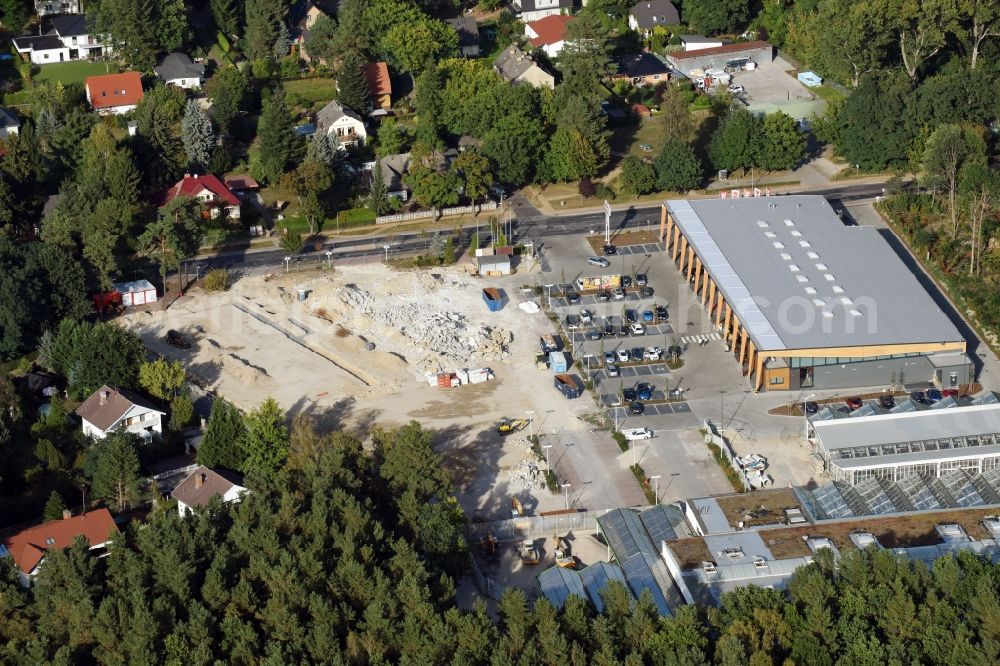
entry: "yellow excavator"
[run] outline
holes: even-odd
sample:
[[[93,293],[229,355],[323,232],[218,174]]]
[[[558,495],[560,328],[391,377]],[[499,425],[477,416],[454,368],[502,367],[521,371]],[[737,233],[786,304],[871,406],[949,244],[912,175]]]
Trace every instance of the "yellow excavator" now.
[[[497,425],[497,432],[501,435],[506,435],[515,433],[525,428],[528,424],[528,420],[524,419],[516,419],[502,418]]]
[[[576,565],[576,559],[569,554],[569,550],[567,545],[559,536],[553,535],[554,547],[554,552],[555,561],[557,566],[563,568],[575,569]]]
[[[522,541],[519,550],[520,557],[523,563],[527,565],[537,565],[540,561],[540,556],[531,539]]]

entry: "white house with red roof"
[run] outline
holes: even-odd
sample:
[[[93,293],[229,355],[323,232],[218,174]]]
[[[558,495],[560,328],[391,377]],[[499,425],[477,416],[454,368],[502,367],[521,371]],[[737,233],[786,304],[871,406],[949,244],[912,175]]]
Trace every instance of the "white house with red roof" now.
[[[234,219],[240,219],[240,200],[232,190],[222,181],[214,175],[185,174],[184,178],[169,189],[163,203],[165,204],[179,196],[185,196],[193,198],[201,202],[204,214],[211,215],[218,209],[224,209],[227,217]]]
[[[550,15],[525,25],[525,35],[534,47],[542,49],[550,58],[556,57],[564,46],[567,26],[574,19],[570,15]]]
[[[86,77],[85,82],[85,91],[88,102],[95,111],[102,115],[118,115],[134,110],[143,97],[143,92],[141,74],[137,72],[126,72],[118,74],[112,74]]]
[[[39,574],[47,552],[70,547],[77,537],[82,536],[88,543],[92,552],[104,548],[112,536],[120,533],[108,509],[101,509],[74,517],[69,511],[64,511],[62,519],[49,521],[37,526],[29,528],[7,539],[4,545],[17,567],[19,582],[24,587],[30,587],[32,580]]]

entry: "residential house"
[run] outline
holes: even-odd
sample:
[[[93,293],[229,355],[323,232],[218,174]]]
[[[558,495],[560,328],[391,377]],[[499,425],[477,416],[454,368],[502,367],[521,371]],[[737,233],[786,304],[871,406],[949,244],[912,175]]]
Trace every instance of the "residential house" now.
[[[212,499],[217,496],[221,498],[223,502],[238,502],[243,494],[247,492],[247,488],[243,486],[243,477],[237,473],[222,469],[214,469],[200,465],[172,491],[171,495],[177,502],[178,513],[182,518],[196,508],[207,506]]]
[[[35,0],[34,4],[36,14],[40,17],[55,14],[77,14],[81,12],[80,4],[80,0]]]
[[[468,57],[478,57],[480,54],[480,39],[478,25],[472,16],[462,16],[454,19],[450,19],[445,21],[450,26],[455,29],[459,36],[459,47],[463,56]]]
[[[576,0],[511,0],[511,8],[517,19],[525,23],[532,22],[547,16],[572,13]]]
[[[555,82],[555,77],[543,68],[528,55],[515,45],[510,45],[493,61],[494,70],[506,80],[512,83],[525,83],[536,87],[546,87],[554,90]]]
[[[335,138],[338,143],[338,148],[345,148],[352,145],[365,145],[367,133],[363,122],[356,112],[336,101],[331,101],[317,113],[317,130]]]
[[[404,176],[410,167],[410,153],[384,156],[379,162],[381,164],[383,181],[389,195],[397,198],[405,203],[409,197],[409,189],[403,181]],[[373,177],[375,161],[364,165],[369,173],[369,179]]]
[[[711,38],[700,35],[681,35],[680,39],[684,51],[692,51],[722,47],[727,41],[717,38]]]
[[[289,15],[289,21],[293,28],[292,37],[293,43],[299,45],[299,56],[307,62],[312,62],[312,56],[306,51],[305,44],[309,32],[319,17],[326,16],[326,13],[310,0],[301,0],[292,6]]]
[[[84,434],[95,439],[104,439],[109,433],[124,429],[139,436],[147,443],[151,442],[154,436],[162,435],[162,419],[166,414],[157,409],[146,400],[134,392],[122,389],[113,389],[104,385],[77,408],[76,413],[81,419]]]
[[[617,61],[617,71],[613,78],[620,79],[627,79],[634,85],[640,86],[645,85],[655,85],[659,83],[669,81],[671,68],[668,64],[653,54],[647,53],[622,55]]]
[[[374,63],[367,63],[364,67],[364,74],[369,92],[369,103],[372,110],[382,109],[390,110],[392,102],[392,84],[387,64],[383,61]]]
[[[670,0],[641,0],[630,9],[628,20],[629,28],[639,32],[645,37],[649,37],[655,27],[676,26],[680,24],[680,18],[678,10]]]
[[[154,67],[154,71],[165,84],[177,86],[186,89],[198,89],[203,85],[205,65],[200,63],[194,63],[189,56],[183,53],[176,52],[167,55],[159,66]]]
[[[214,216],[219,209],[224,210],[227,218],[234,219],[240,219],[240,200],[226,184],[213,174],[185,174],[182,180],[175,184],[167,193],[164,199],[164,205],[178,196],[186,196],[196,199],[201,203],[204,217]]]
[[[0,139],[5,139],[14,134],[18,133],[20,123],[13,111],[0,107]]]
[[[105,44],[105,36],[94,33],[91,23],[83,14],[56,15],[45,21],[52,27],[44,32],[39,31],[39,35],[28,35],[17,37],[12,40],[16,50],[20,55],[25,56],[34,64],[44,64],[100,57],[110,53],[110,46]]]
[[[23,587],[29,587],[41,569],[48,552],[70,547],[78,537],[82,537],[88,542],[91,552],[97,551],[98,557],[107,553],[102,551],[112,536],[120,533],[108,509],[99,509],[79,516],[72,516],[71,511],[64,511],[62,519],[52,520],[20,532],[8,538],[5,542],[6,548],[18,569],[18,580]]]
[[[541,49],[551,58],[556,58],[563,47],[568,24],[574,19],[570,15],[551,15],[525,25],[525,35],[533,46]]]
[[[112,74],[87,77],[85,81],[85,89],[87,100],[99,115],[119,115],[134,110],[139,102],[143,97],[143,92],[141,76],[138,72],[126,72],[119,74]]]
[[[249,198],[255,198],[260,186],[250,175],[242,175],[229,176],[225,177],[224,182],[226,186],[235,196],[241,200]]]

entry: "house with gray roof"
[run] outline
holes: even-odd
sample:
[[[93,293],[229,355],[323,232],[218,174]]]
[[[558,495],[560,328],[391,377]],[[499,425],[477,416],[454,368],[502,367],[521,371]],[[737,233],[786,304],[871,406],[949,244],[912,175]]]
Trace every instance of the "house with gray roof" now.
[[[345,148],[351,145],[365,145],[367,134],[363,121],[357,113],[348,107],[334,100],[330,102],[318,112],[316,121],[317,131],[324,133],[337,140],[338,148]]]
[[[10,135],[18,133],[20,123],[13,111],[0,107],[0,139],[7,139]]]
[[[512,83],[525,83],[536,87],[547,87],[554,90],[555,77],[543,68],[527,54],[515,45],[509,45],[494,61],[494,70],[506,80]]]
[[[201,87],[203,82],[205,66],[200,63],[194,63],[188,55],[178,52],[167,55],[159,66],[154,67],[155,74],[168,85],[174,85],[186,89],[196,89]]]
[[[33,64],[44,64],[101,57],[110,53],[110,47],[105,44],[103,35],[96,34],[93,22],[82,14],[55,15],[46,21],[51,28],[38,34],[15,37],[12,41],[18,53],[23,56],[27,56]]]
[[[648,37],[654,28],[665,26],[675,26],[680,24],[680,18],[678,10],[670,0],[641,0],[630,9],[628,21],[630,29],[637,31]]]
[[[575,6],[575,0],[511,0],[510,6],[517,19],[526,23],[538,20],[547,16],[572,13]]]
[[[409,191],[403,179],[411,164],[411,158],[410,153],[404,153],[385,156],[379,160],[382,171],[382,176],[388,195],[395,197],[404,202],[408,201]],[[369,178],[374,177],[374,169],[376,162],[365,165],[371,169]]]
[[[461,16],[457,18],[447,20],[444,22],[455,29],[459,36],[459,47],[464,57],[478,57],[480,54],[480,39],[478,25],[472,16]]]

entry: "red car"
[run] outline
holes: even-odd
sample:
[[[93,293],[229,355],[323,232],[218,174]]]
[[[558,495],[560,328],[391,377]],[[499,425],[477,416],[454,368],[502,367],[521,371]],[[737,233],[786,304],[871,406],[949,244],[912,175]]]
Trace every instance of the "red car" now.
[[[850,410],[853,411],[862,407],[864,403],[860,397],[853,397],[846,399],[845,403]]]
[[[941,392],[943,397],[951,397],[957,399],[960,395],[958,389],[943,389]]]

